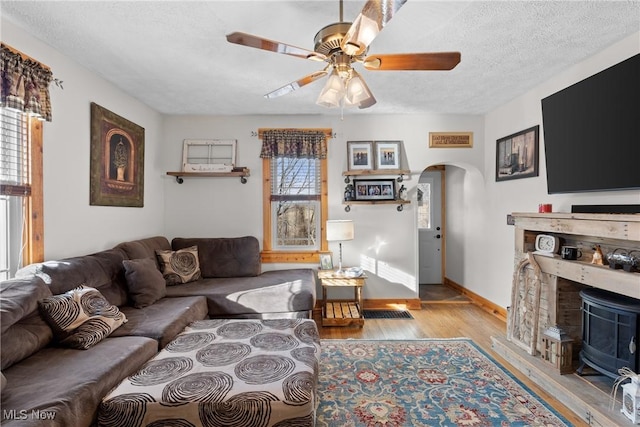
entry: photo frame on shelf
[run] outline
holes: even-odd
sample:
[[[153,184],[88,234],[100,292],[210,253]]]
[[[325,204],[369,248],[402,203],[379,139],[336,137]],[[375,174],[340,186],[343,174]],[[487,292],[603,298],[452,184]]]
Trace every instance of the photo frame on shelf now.
[[[347,141],[348,159],[348,170],[371,170],[374,166],[374,160],[373,141]]]
[[[323,270],[333,270],[333,266],[332,255],[331,253],[321,253],[319,254],[320,264],[320,269]]]
[[[396,200],[396,194],[395,179],[354,179],[355,199],[357,201],[365,201],[388,200]]]
[[[400,169],[401,149],[401,141],[375,141],[375,151],[376,169],[382,170],[387,169]]]
[[[91,143],[90,152],[90,206],[144,207],[144,154],[145,132],[144,128],[92,102],[90,106],[91,113],[90,124]]]
[[[429,132],[429,148],[473,148],[473,132]]]
[[[539,124],[532,127],[499,139],[496,141],[496,182],[524,178],[539,176]]]

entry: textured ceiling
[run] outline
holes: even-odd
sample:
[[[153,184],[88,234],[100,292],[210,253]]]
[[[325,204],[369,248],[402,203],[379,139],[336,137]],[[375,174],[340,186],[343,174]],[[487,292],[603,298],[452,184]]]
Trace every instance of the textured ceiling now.
[[[326,79],[319,80],[283,97],[267,100],[262,95],[322,68],[324,64],[227,43],[225,34],[240,31],[312,50],[315,33],[326,25],[339,21],[339,0],[286,1],[1,1],[0,7],[2,16],[159,112],[170,114],[226,115],[231,114],[339,114],[337,110],[316,106],[315,101]],[[356,65],[379,102],[366,110],[346,109],[343,114],[438,113],[483,114],[522,94],[550,77],[640,30],[640,1],[444,1],[409,0],[370,45],[369,53],[396,53],[461,51],[462,61],[453,71],[368,71]],[[364,4],[364,0],[344,0],[344,21],[353,21]],[[73,77],[57,73],[54,67],[54,76],[73,86]]]

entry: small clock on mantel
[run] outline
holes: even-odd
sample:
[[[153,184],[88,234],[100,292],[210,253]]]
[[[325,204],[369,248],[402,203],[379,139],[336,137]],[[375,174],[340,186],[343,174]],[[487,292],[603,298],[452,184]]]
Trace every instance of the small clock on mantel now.
[[[538,254],[552,257],[554,254],[558,252],[560,245],[560,239],[556,236],[545,234],[538,234],[536,237],[535,244],[536,254]]]

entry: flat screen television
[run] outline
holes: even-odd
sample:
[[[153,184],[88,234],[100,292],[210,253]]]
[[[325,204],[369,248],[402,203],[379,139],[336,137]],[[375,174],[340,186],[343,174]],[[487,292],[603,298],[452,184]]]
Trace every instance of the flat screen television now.
[[[543,99],[542,110],[548,193],[564,193],[640,189],[640,53],[632,57]]]

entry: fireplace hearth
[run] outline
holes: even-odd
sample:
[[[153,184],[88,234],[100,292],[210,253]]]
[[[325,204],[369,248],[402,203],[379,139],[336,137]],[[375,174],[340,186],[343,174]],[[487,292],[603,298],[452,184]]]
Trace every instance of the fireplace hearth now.
[[[615,379],[619,376],[618,369],[626,367],[638,373],[639,359],[637,345],[640,315],[640,300],[601,290],[588,288],[581,291],[583,320],[582,349],[580,353],[580,365],[576,372],[582,375],[586,364],[601,373]]]

